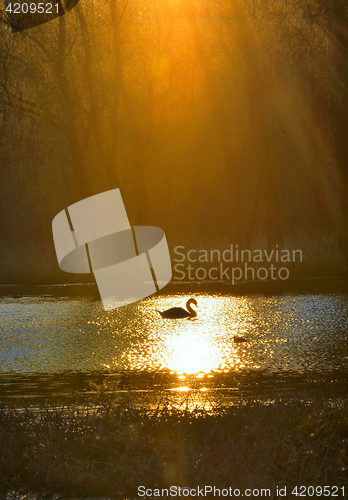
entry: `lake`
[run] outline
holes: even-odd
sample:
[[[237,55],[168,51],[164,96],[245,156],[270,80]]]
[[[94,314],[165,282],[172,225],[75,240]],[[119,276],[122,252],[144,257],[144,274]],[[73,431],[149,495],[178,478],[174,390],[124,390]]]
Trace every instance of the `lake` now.
[[[33,398],[40,396],[66,399],[74,393],[87,398],[103,383],[119,397],[132,394],[142,405],[156,395],[166,393],[177,397],[194,393],[196,402],[208,397],[220,402],[245,397],[275,397],[279,395],[295,395],[300,391],[326,391],[334,397],[342,397],[347,393],[346,372],[348,361],[348,294],[326,294],[232,295],[223,291],[200,291],[196,285],[189,293],[159,294],[119,309],[106,312],[94,295],[66,295],[63,287],[55,287],[55,293],[48,293],[44,287],[41,294],[11,297],[11,288],[0,300],[0,396]],[[163,320],[157,311],[177,306],[184,307],[189,297],[194,297],[198,304],[196,319]],[[246,343],[236,343],[233,336],[240,336],[246,339]]]

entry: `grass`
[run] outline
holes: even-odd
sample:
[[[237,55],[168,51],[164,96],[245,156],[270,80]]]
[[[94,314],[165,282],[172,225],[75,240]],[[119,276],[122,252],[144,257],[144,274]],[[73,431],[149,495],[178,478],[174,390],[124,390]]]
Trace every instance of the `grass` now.
[[[57,408],[42,404],[41,408],[17,410],[4,402],[0,412],[0,472],[2,479],[2,495],[12,489],[19,491],[32,491],[36,490],[73,496],[111,496],[115,498],[131,498],[137,496],[137,488],[141,485],[151,488],[167,488],[172,485],[193,487],[211,485],[221,488],[262,488],[287,485],[289,489],[297,485],[327,485],[346,486],[348,482],[347,468],[348,440],[348,404],[323,402],[319,398],[315,401],[281,400],[266,403],[252,402],[225,407],[220,406],[208,411],[197,408],[191,411],[186,407],[178,409],[165,400],[154,410],[138,410],[128,403],[127,407],[111,403],[95,406]]]

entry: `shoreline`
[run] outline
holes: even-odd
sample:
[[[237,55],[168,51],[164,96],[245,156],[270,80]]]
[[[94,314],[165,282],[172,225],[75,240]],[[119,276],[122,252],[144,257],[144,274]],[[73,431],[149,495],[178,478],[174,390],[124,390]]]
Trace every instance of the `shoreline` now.
[[[196,293],[194,292],[218,293],[236,295],[243,295],[260,294],[275,295],[287,293],[310,294],[317,294],[348,293],[348,276],[342,276],[340,277],[323,277],[293,278],[283,281],[255,281],[243,282],[232,284],[230,282],[218,281],[192,281],[188,282],[176,281],[172,281],[163,289],[157,294],[164,295],[168,295],[178,293]],[[21,284],[16,283],[12,284],[0,284],[0,297],[8,297],[19,298],[18,295],[31,295],[35,296],[40,295],[59,296],[91,296],[99,298],[99,293],[96,283],[47,283],[33,284],[27,283]]]
[[[347,437],[348,402],[324,400],[319,396],[311,402],[297,398],[286,399],[278,398],[271,402],[245,401],[242,405],[216,406],[210,414],[199,408],[187,409],[184,399],[181,409],[174,408],[167,400],[159,404],[156,411],[140,410],[128,405],[114,405],[111,400],[104,401],[97,411],[86,405],[83,412],[73,406],[61,409],[42,406],[39,411],[17,411],[3,405],[0,411],[1,473],[3,480],[0,497],[9,500],[8,492],[39,492],[37,498],[112,498],[116,499],[139,498],[137,493],[140,484],[153,489],[168,488],[172,485],[191,488],[213,484],[218,488],[270,488],[272,492],[275,485],[290,490],[297,486],[313,486],[348,487],[348,481],[345,471],[348,466],[348,441]]]
[[[16,406],[37,405],[46,400],[58,405],[90,403],[99,393],[106,397],[112,397],[119,402],[132,401],[133,406],[151,409],[156,407],[163,398],[178,403],[185,397],[200,405],[207,401],[210,405],[223,404],[233,404],[242,400],[252,399],[257,400],[270,400],[280,397],[290,398],[303,393],[307,399],[317,398],[319,394],[328,400],[330,396],[337,399],[345,398],[348,393],[348,377],[344,369],[327,372],[310,372],[303,374],[276,372],[241,372],[215,373],[212,378],[204,377],[198,380],[194,375],[186,376],[184,381],[179,380],[176,375],[172,375],[168,372],[136,372],[118,371],[64,372],[4,373],[0,373],[0,399]]]

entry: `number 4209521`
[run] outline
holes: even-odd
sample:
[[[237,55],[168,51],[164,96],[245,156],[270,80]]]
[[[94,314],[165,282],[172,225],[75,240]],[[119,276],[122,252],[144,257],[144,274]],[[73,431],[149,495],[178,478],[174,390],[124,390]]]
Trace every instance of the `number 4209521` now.
[[[7,7],[6,6],[6,11],[12,14],[21,14],[32,13],[32,14],[36,13],[43,14],[43,13],[48,14],[53,14],[58,13],[58,9],[59,5],[58,3],[54,4],[50,3],[41,3],[35,4],[37,3],[9,3]]]
[[[292,490],[291,494],[296,496],[311,497],[319,497],[317,496],[324,497],[340,497],[345,496],[345,491],[344,486],[340,488],[336,486],[315,486],[317,487],[310,486],[306,487],[306,486],[297,486]]]

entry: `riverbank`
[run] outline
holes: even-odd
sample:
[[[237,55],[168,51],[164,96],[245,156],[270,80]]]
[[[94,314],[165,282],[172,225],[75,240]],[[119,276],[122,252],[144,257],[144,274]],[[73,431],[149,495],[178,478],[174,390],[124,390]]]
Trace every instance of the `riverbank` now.
[[[285,280],[261,280],[237,282],[233,284],[226,281],[171,281],[165,288],[161,290],[160,295],[168,295],[180,293],[218,293],[235,296],[256,294],[275,295],[284,293],[315,294],[348,293],[348,276],[335,276],[331,277],[322,277],[292,278]],[[100,296],[96,283],[89,283],[85,282],[77,283],[57,283],[47,284],[0,284],[0,297],[9,297],[18,298],[26,296],[79,297],[88,296],[100,301]]]
[[[318,397],[309,401],[298,399],[241,403],[227,407],[217,406],[208,411],[198,408],[191,410],[171,407],[168,401],[161,402],[155,410],[140,410],[128,405],[115,405],[109,401],[97,406],[63,407],[42,406],[36,409],[15,410],[3,402],[0,414],[0,435],[2,490],[2,497],[12,491],[20,492],[36,491],[51,496],[56,493],[67,499],[73,496],[90,497],[134,498],[138,496],[140,486],[160,490],[176,486],[195,488],[211,485],[221,489],[233,487],[242,490],[249,488],[269,488],[274,497],[276,488],[287,488],[288,492],[297,486],[308,486],[348,488],[347,470],[348,464],[348,402],[324,400]]]

